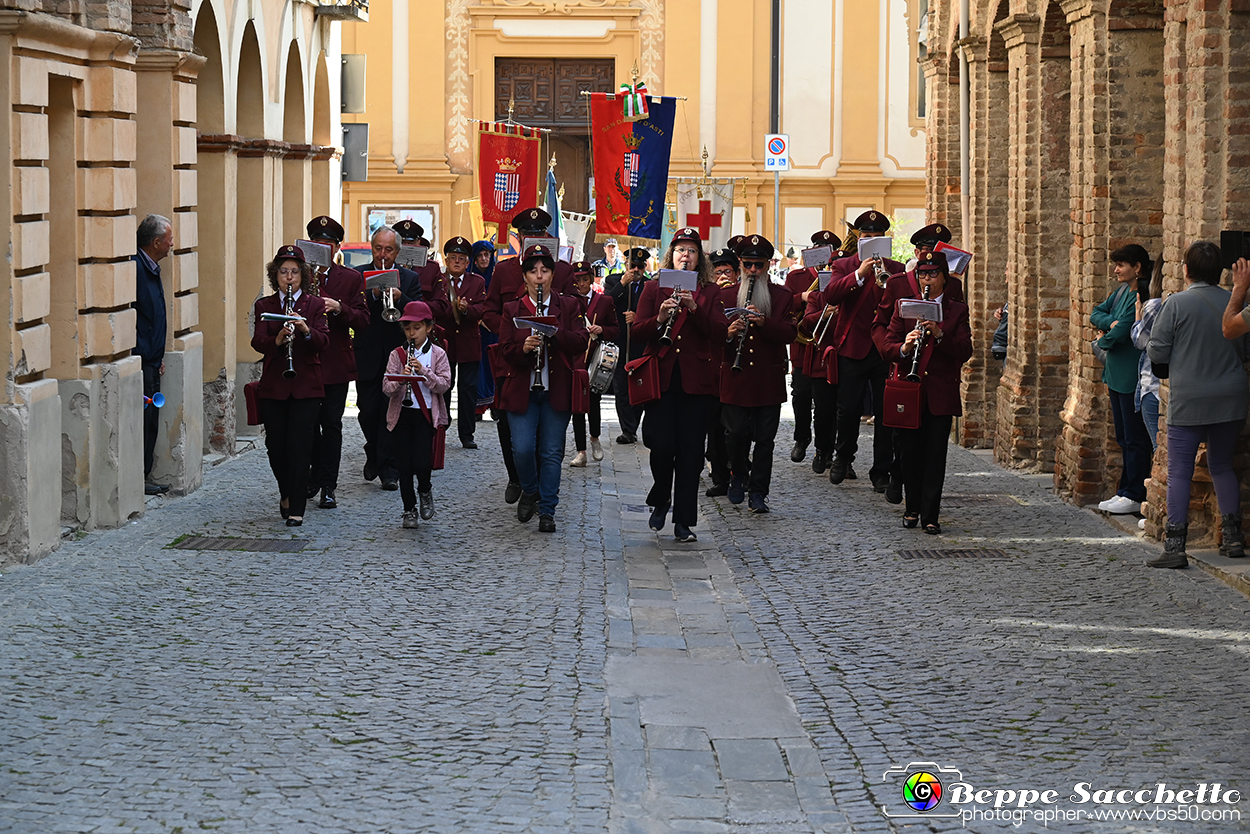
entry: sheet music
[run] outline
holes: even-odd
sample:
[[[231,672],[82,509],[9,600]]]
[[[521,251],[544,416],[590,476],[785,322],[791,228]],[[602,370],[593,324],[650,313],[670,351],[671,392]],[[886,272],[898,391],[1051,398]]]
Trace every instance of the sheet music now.
[[[831,262],[833,253],[833,248],[827,245],[813,247],[802,249],[802,262],[804,267],[819,267],[827,265]]]
[[[823,292],[826,289],[832,278],[832,271],[818,271],[817,278],[818,276],[818,289]]]
[[[661,269],[657,274],[660,288],[683,289],[693,293],[697,291],[698,283],[698,273],[693,271],[669,269]]]
[[[309,265],[329,268],[332,263],[332,246],[325,244],[308,240],[297,239],[295,245],[301,249]]]
[[[396,264],[400,265],[413,269],[420,269],[425,267],[428,262],[428,247],[412,245],[402,245],[399,254],[396,259]]]
[[[889,258],[893,250],[893,240],[888,237],[877,237],[875,238],[862,238],[858,240],[858,252],[861,263],[874,257]]]
[[[379,270],[377,271],[369,271],[364,273],[365,281],[366,290],[396,288],[400,287],[398,270]]]
[[[942,304],[938,301],[928,301],[921,299],[900,299],[898,303],[899,308],[898,313],[901,318],[921,320],[939,323],[943,321]]]

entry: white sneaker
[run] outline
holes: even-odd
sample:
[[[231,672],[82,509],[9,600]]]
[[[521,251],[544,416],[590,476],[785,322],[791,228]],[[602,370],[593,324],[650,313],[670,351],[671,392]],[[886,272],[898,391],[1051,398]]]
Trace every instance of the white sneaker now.
[[[1138,525],[1138,529],[1142,530],[1146,530],[1146,520],[1147,519],[1143,518],[1139,520]]]
[[[587,459],[585,451],[579,451],[569,463],[569,467],[587,467]]]
[[[1111,496],[1113,497],[1100,502],[1097,506],[1097,510],[1105,512],[1109,510],[1119,496]]]
[[[604,457],[603,449],[599,440],[595,439],[591,439],[591,447],[592,457],[594,461],[602,461]]]
[[[1100,509],[1110,514],[1131,514],[1139,511],[1141,504],[1124,496],[1117,496],[1099,505]]]

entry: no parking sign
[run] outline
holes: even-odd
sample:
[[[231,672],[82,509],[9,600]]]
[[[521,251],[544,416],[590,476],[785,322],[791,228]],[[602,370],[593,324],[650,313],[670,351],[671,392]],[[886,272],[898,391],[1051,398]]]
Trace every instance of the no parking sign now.
[[[788,134],[767,134],[765,145],[765,166],[767,171],[788,171],[790,167]]]

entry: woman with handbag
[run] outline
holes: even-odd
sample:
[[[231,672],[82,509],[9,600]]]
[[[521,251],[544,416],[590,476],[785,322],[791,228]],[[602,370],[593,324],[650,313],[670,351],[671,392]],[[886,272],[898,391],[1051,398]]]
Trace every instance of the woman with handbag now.
[[[720,294],[697,230],[685,228],[676,232],[663,259],[662,268],[697,272],[696,291],[661,289],[657,280],[645,284],[630,331],[631,339],[646,345],[643,357],[628,364],[637,371],[629,377],[631,391],[648,366],[655,375],[657,398],[646,403],[642,426],[643,442],[649,450],[653,484],[645,503],[653,509],[648,525],[657,532],[663,528],[670,506],[673,510],[674,537],[687,543],[698,539],[691,528],[696,522],[699,482],[710,415],[718,399],[720,366],[728,329]]]
[[[887,387],[913,370],[920,378],[915,406],[918,411],[918,427],[901,429],[903,482],[905,497],[904,527],[915,528],[920,524],[928,534],[940,534],[939,512],[946,468],[947,450],[953,417],[962,415],[960,388],[961,368],[973,354],[968,306],[944,295],[949,274],[946,257],[942,253],[924,252],[918,258],[915,274],[923,292],[927,289],[927,297],[942,304],[941,323],[903,319],[896,308],[885,337],[885,358],[896,364],[895,377]]]
[[[1110,257],[1118,287],[1091,313],[1090,322],[1104,334],[1094,343],[1105,351],[1102,380],[1107,384],[1117,443],[1122,450],[1123,466],[1116,494],[1098,505],[1098,510],[1113,514],[1137,513],[1146,495],[1144,481],[1149,476],[1153,449],[1145,424],[1135,404],[1141,351],[1133,342],[1132,329],[1137,317],[1136,312],[1139,284],[1149,281],[1153,265],[1146,250],[1138,244],[1130,244],[1113,250]]]
[[[554,512],[558,503],[565,438],[573,404],[574,368],[580,368],[589,340],[578,300],[552,292],[555,262],[547,247],[536,245],[525,249],[521,265],[527,294],[504,305],[498,339],[504,367],[498,394],[501,407],[508,412],[513,454],[522,491],[517,508],[517,520],[527,523],[538,510],[540,532],[555,532]],[[550,323],[556,330],[548,337],[536,328],[516,325],[515,319],[540,319],[539,325]]]
[[[254,305],[255,328],[250,346],[263,356],[263,371],[256,393],[260,416],[265,427],[268,458],[280,491],[280,512],[289,527],[301,526],[308,496],[307,489],[316,424],[324,394],[319,353],[329,345],[329,331],[322,299],[304,290],[312,286],[312,270],[299,246],[283,246],[266,268],[273,294],[257,299]]]

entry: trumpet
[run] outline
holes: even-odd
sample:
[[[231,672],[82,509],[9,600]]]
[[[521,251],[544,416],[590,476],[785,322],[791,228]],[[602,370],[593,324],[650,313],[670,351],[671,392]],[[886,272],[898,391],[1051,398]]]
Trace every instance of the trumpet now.
[[[545,354],[546,337],[540,335],[540,343],[538,349],[534,351],[535,359],[535,368],[531,387],[531,391],[544,391],[545,387],[542,380],[542,371],[545,361],[544,352]],[[536,312],[542,309],[544,301],[544,295],[542,283],[537,286]]]
[[[391,289],[387,288],[382,290],[382,317],[384,321],[392,323],[398,321],[401,316],[401,311],[395,307],[391,293]]]
[[[286,343],[287,367],[283,372],[283,378],[292,379],[297,376],[297,372],[294,367],[293,360],[293,350],[295,326],[293,322],[287,322],[284,327],[288,334],[288,338]],[[294,315],[294,300],[293,293],[288,292],[284,304],[284,314],[289,316]]]
[[[796,342],[801,345],[809,345],[815,341],[815,330],[819,328],[829,308],[826,304],[826,309],[822,311],[821,316],[817,321],[811,334],[806,334],[801,330],[803,314],[802,308],[797,315],[799,328],[796,338]],[[809,294],[815,291],[819,288],[819,273],[816,278],[805,293]]]
[[[874,278],[878,287],[885,288],[889,278],[889,274],[882,263],[880,257],[874,257],[872,260],[874,274]]]
[[[921,379],[919,368],[921,360],[921,355],[924,348],[927,335],[927,330],[922,326],[926,323],[922,321],[917,323],[921,329],[921,334],[914,344],[914,349],[911,369],[907,376],[907,380],[913,382],[919,382]],[[929,300],[929,294],[930,290],[929,286],[922,287],[922,296],[923,300]]]

